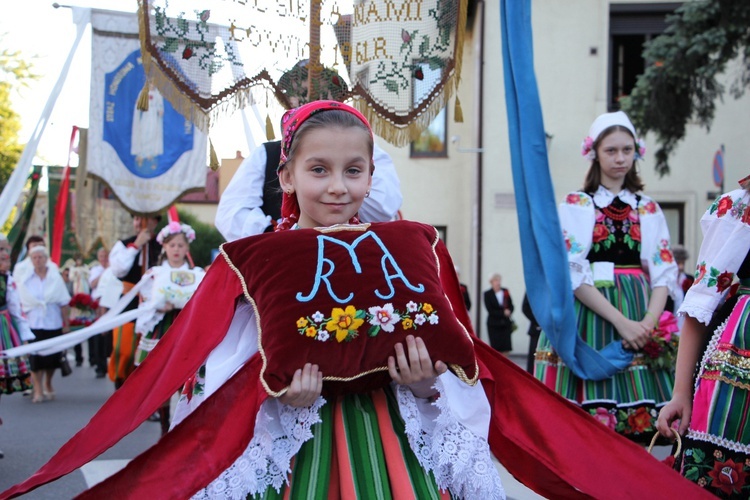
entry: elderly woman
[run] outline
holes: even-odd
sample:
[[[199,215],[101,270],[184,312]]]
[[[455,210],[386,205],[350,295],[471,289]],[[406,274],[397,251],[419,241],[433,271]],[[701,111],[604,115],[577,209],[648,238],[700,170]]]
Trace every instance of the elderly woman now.
[[[43,246],[37,246],[29,250],[33,271],[18,283],[22,307],[32,331],[37,341],[53,338],[69,331],[69,302],[71,297],[59,272],[48,261],[47,249]],[[55,396],[51,381],[55,370],[60,367],[61,353],[55,353],[47,356],[35,355],[30,356],[31,373],[33,385],[32,403],[39,403],[47,399],[52,400]]]

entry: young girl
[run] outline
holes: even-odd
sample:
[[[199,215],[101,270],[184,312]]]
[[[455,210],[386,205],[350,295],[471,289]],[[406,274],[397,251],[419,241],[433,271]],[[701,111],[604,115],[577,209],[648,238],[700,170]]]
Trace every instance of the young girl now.
[[[670,426],[679,418],[679,432],[684,435],[681,473],[715,495],[724,498],[748,498],[750,494],[750,436],[746,428],[750,378],[747,368],[750,364],[750,251],[750,176],[739,182],[742,188],[722,195],[709,208],[701,219],[704,240],[699,253],[695,282],[688,291],[678,313],[685,317],[680,339],[673,396],[660,412],[657,426],[662,435],[672,438]],[[724,300],[736,276],[740,284],[737,294]],[[695,378],[695,367],[699,363],[699,369]]]
[[[140,365],[167,331],[198,287],[205,273],[201,267],[192,267],[188,258],[189,246],[195,239],[195,231],[188,225],[173,221],[164,227],[156,236],[157,241],[162,247],[162,262],[148,271],[149,281],[140,292],[143,299],[138,309],[143,312],[136,320],[135,330],[141,337],[135,355],[135,366]],[[158,409],[163,435],[169,430],[169,407],[170,403],[169,399]]]
[[[645,491],[666,491],[687,497],[701,490],[673,474],[662,474],[639,447],[617,437],[534,380],[473,334],[450,257],[434,229],[412,221],[358,224],[356,214],[371,185],[373,138],[367,120],[354,108],[334,101],[316,101],[296,109],[285,122],[279,176],[284,195],[280,230],[226,244],[190,302],[144,362],[83,429],[33,477],[1,494],[0,498],[18,495],[80,467],[133,430],[176,389],[185,385],[171,430],[155,445],[121,471],[82,494],[79,498],[133,498],[156,495],[166,498],[240,498],[253,497],[330,498],[504,498],[504,492],[488,447],[516,477],[546,497],[630,498]],[[610,475],[597,473],[597,466],[610,472],[626,463],[633,478],[615,485]],[[376,363],[375,369],[338,379],[323,370],[366,369]],[[363,290],[387,303],[374,307],[353,298]],[[461,366],[452,358],[468,346],[472,362]],[[419,247],[422,233],[432,235],[426,251]],[[610,452],[590,461],[602,448]]]
[[[658,204],[642,192],[643,184],[637,173],[636,162],[645,152],[626,113],[620,111],[599,116],[593,123],[583,146],[583,155],[591,161],[583,190],[569,194],[560,207],[560,217],[568,252],[579,334],[587,344],[598,351],[616,341],[637,354],[630,366],[610,378],[602,380],[582,380],[575,376],[559,357],[547,335],[541,334],[536,355],[535,376],[564,397],[579,404],[598,420],[619,433],[638,442],[648,442],[655,430],[656,411],[670,398],[673,376],[670,370],[650,368],[641,352],[649,341],[666,302],[669,287],[676,286],[677,267],[672,256],[666,221]]]

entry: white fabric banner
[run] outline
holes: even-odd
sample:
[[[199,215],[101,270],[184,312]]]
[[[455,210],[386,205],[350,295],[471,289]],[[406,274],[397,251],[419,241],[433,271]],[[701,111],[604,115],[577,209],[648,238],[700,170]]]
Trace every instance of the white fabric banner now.
[[[154,87],[149,92],[149,111],[141,111],[136,108],[137,99],[145,83],[138,34],[138,19],[136,14],[93,10],[92,15],[92,46],[90,120],[87,161],[89,174],[108,184],[119,200],[131,211],[142,214],[156,213],[171,205],[185,192],[205,188],[207,160],[207,136],[172,107]]]

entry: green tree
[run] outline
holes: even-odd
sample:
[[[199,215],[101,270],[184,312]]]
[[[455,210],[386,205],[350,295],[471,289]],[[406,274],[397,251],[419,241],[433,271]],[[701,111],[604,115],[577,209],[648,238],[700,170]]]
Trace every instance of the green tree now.
[[[25,60],[20,52],[3,49],[0,53],[0,186],[5,186],[17,163],[23,151],[23,147],[19,142],[19,133],[21,128],[20,117],[11,107],[11,96],[14,91],[18,91],[20,87],[27,86],[29,80],[39,78],[32,71],[32,63]]]
[[[196,216],[188,212],[178,210],[180,221],[189,225],[193,228],[196,233],[196,238],[194,242],[190,244],[190,253],[196,266],[205,267],[211,263],[211,251],[217,248],[225,241],[221,234],[213,225],[204,223],[198,220]]]
[[[713,120],[717,100],[722,100],[727,89],[721,81],[729,62],[739,58],[742,68],[731,82],[728,91],[735,98],[741,97],[750,82],[750,3],[746,0],[701,0],[686,2],[668,18],[668,26],[665,33],[646,44],[643,55],[648,67],[639,78],[631,95],[621,100],[622,109],[628,113],[635,125],[642,133],[653,132],[660,146],[655,155],[657,172],[662,176],[669,172],[668,158],[685,135],[687,123],[694,122],[709,130]]]

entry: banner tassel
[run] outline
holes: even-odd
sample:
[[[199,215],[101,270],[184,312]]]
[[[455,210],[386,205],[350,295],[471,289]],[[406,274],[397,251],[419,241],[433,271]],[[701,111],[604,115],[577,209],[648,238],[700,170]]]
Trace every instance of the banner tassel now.
[[[457,123],[463,123],[464,120],[463,115],[462,108],[458,97],[457,95],[455,99],[454,110],[454,122]]]
[[[273,125],[271,121],[270,116],[267,114],[265,122],[266,134],[268,142],[269,141],[274,141],[275,139],[275,135]]]
[[[209,138],[210,155],[209,162],[209,167],[213,170],[211,171],[215,171],[220,167],[220,163],[212,141]]]
[[[149,107],[149,89],[150,85],[147,80],[140,92],[138,98],[136,102],[136,106],[138,110],[143,111],[148,111]]]

